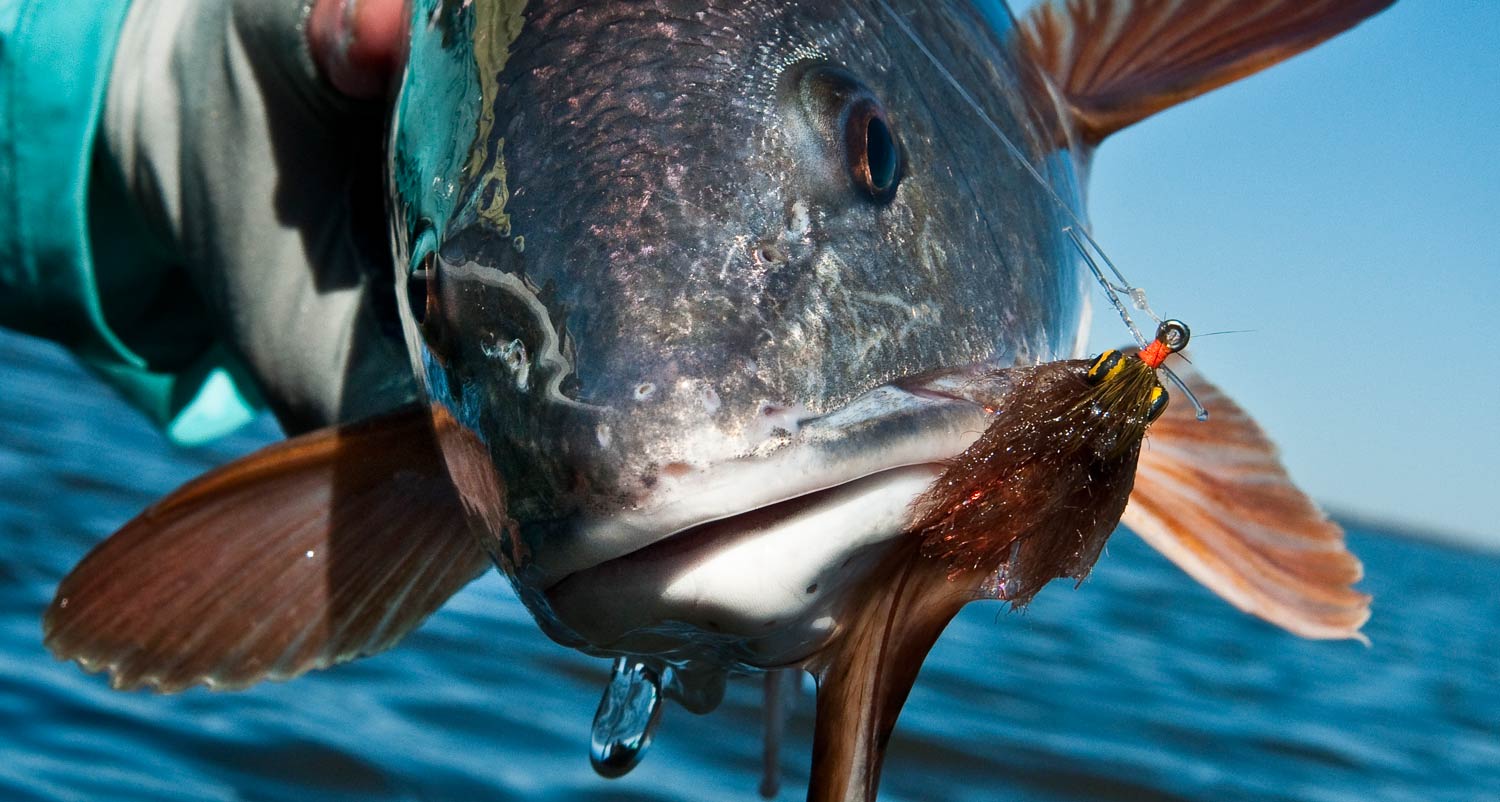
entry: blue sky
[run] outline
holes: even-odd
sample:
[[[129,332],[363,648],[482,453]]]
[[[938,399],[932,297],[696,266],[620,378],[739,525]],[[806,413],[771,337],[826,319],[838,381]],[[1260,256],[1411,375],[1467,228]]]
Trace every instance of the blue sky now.
[[[1258,418],[1280,446],[1292,474],[1315,497],[1334,509],[1500,547],[1495,501],[1500,500],[1500,369],[1494,342],[1500,308],[1500,159],[1493,144],[1500,131],[1500,1],[1405,1],[1347,34],[1268,71],[1161,114],[1109,139],[1098,152],[1089,191],[1096,236],[1134,282],[1146,288],[1158,313],[1183,318],[1199,333],[1231,328],[1254,331],[1195,340],[1195,364]],[[1095,318],[1094,349],[1123,343],[1129,338],[1113,314]]]

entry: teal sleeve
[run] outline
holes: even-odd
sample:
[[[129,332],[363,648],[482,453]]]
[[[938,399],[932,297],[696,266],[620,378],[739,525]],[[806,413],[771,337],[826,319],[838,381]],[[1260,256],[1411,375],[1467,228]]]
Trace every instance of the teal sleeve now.
[[[248,373],[214,332],[181,269],[143,234],[145,228],[126,199],[123,182],[94,146],[116,41],[128,8],[128,0],[0,0],[0,324],[62,343],[179,443],[194,444],[222,435],[253,418],[262,404]]]

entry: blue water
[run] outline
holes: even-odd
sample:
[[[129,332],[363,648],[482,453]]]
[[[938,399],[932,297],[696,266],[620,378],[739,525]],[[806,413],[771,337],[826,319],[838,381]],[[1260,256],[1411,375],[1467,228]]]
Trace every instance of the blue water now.
[[[0,334],[0,800],[741,800],[754,800],[759,762],[759,682],[735,681],[721,710],[702,718],[669,708],[653,751],[632,775],[614,782],[593,776],[587,757],[589,724],[608,665],[555,646],[539,633],[498,575],[474,582],[397,650],[289,683],[227,695],[198,690],[174,697],[109,691],[103,679],[52,659],[41,646],[39,620],[57,582],[91,545],[179,482],[278,436],[269,421],[205,450],[174,450],[105,390],[47,345]],[[1058,582],[1023,615],[973,604],[951,626],[928,662],[894,737],[882,790],[886,800],[1413,800],[1500,800],[1500,560],[1355,530],[1349,541],[1365,562],[1376,611],[1367,629],[1374,645],[1303,642],[1228,608],[1126,532],[1116,537],[1092,578],[1078,592]],[[783,799],[802,798],[810,744],[811,701],[803,697],[792,718]]]

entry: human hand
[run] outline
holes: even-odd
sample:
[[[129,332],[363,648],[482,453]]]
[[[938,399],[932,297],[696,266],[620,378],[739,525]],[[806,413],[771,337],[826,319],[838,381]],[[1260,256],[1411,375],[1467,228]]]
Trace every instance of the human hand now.
[[[367,416],[415,397],[408,357],[388,327],[394,318],[381,170],[385,94],[403,50],[405,9],[402,0],[135,0],[119,40],[101,127],[101,165],[118,170],[130,202],[141,212],[158,255],[181,265],[218,337],[243,359],[285,427],[291,432]]]
[[[311,52],[323,74],[338,91],[355,98],[372,99],[384,96],[400,67],[407,35],[405,0],[316,0],[309,13],[306,29]]]

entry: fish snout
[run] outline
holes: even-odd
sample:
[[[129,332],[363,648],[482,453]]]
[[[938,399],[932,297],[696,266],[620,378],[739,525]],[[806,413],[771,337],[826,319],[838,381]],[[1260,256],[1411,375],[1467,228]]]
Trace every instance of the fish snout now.
[[[524,558],[509,566],[528,603],[553,638],[596,653],[674,655],[684,659],[709,657],[717,663],[763,667],[795,662],[817,649],[834,633],[851,592],[910,525],[911,503],[939,476],[945,461],[964,450],[985,427],[988,415],[967,369],[923,376],[877,387],[834,411],[816,415],[802,406],[759,399],[729,400],[702,380],[658,377],[638,383],[639,407],[603,417],[588,434],[590,450],[576,450],[571,470],[581,478],[565,514],[519,522],[514,534]]]

